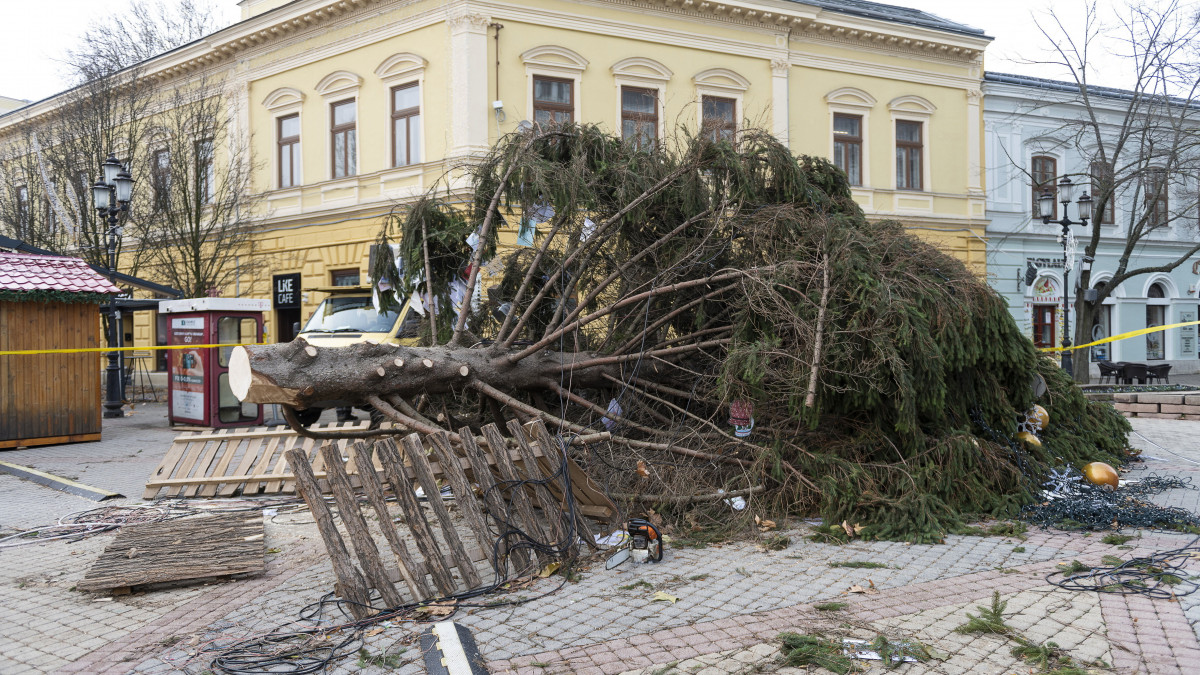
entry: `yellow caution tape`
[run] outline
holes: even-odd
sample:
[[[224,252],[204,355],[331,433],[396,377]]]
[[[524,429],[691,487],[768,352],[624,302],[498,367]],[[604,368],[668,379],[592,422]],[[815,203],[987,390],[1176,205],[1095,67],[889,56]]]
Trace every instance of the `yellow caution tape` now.
[[[1063,348],[1064,347],[1056,347],[1038,348],[1042,352],[1056,352],[1071,351],[1126,339],[1139,336],[1175,328],[1200,324],[1200,321],[1185,322],[1146,328],[1120,334],[1085,344]]]
[[[169,350],[226,347],[249,346],[257,346],[269,343],[240,343],[238,344],[193,344],[158,346],[140,346],[116,348],[112,347],[66,349],[0,351],[0,356],[9,355],[62,354],[69,353],[105,353],[131,351]]]

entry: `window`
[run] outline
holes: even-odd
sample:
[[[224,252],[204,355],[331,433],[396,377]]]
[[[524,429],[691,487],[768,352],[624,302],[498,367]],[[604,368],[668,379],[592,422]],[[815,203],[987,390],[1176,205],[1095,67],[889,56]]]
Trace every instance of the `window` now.
[[[573,122],[574,102],[573,81],[569,80],[534,76],[533,81],[533,98],[534,122],[543,126],[558,124],[564,124]]]
[[[855,115],[835,114],[833,122],[834,144],[834,164],[845,172],[851,185],[856,186],[862,186],[862,117]]]
[[[154,311],[155,339],[155,346],[167,346],[169,334],[168,332],[168,315]],[[168,369],[169,350],[155,350],[154,368],[156,372],[166,372]]]
[[[57,214],[50,199],[48,198],[43,201],[43,213],[47,231],[52,234],[57,231],[58,223]]]
[[[277,120],[278,156],[278,184],[280,188],[292,187],[298,184],[299,180],[300,156],[300,122],[298,113],[281,117]]]
[[[621,86],[621,113],[622,135],[625,140],[632,143],[638,149],[652,149],[657,139],[658,123],[658,90],[635,87]]]
[[[345,269],[341,270],[330,270],[331,282],[333,286],[358,286],[360,283],[360,271],[357,269]]]
[[[421,124],[419,83],[414,82],[396,87],[391,90],[392,102],[393,158],[393,166],[404,166],[420,162],[420,128]]]
[[[1032,338],[1035,346],[1039,348],[1055,347],[1055,327],[1056,305],[1036,305],[1033,309],[1033,334]]]
[[[1163,286],[1158,283],[1153,283],[1147,291],[1146,322],[1147,328],[1164,325],[1168,301]],[[1164,333],[1160,331],[1146,335],[1146,360],[1165,360],[1165,346]]]
[[[1146,225],[1151,228],[1162,227],[1169,224],[1167,178],[1166,170],[1160,168],[1150,168],[1147,172],[1144,191],[1146,218]]]
[[[725,141],[734,142],[736,132],[736,99],[711,96],[702,96],[701,100],[703,132],[709,140],[716,142]]]
[[[1115,220],[1115,206],[1114,173],[1111,165],[1097,161],[1090,164],[1091,179],[1091,194],[1097,204],[1102,197],[1107,196],[1107,202],[1102,212],[1097,211],[1096,215],[1102,224],[1113,224]]]
[[[1109,337],[1112,330],[1112,314],[1113,306],[1109,304],[1100,304],[1096,309],[1093,319],[1091,335],[1091,341],[1097,341]],[[1091,361],[1110,361],[1110,352],[1111,342],[1106,344],[1098,345],[1090,348],[1091,356]],[[1102,290],[1108,282],[1102,281],[1093,286],[1098,290]]]
[[[199,198],[205,205],[213,200],[215,187],[214,181],[213,144],[212,139],[203,139],[195,142],[194,148],[196,164],[196,191]]]
[[[24,236],[30,226],[29,219],[30,215],[29,204],[29,194],[27,186],[22,185],[15,188],[16,200],[16,232],[19,237]]]
[[[1057,187],[1056,183],[1057,171],[1055,158],[1046,156],[1033,156],[1031,160],[1032,212],[1033,217],[1038,218],[1048,215],[1053,219],[1057,219]],[[1040,213],[1039,200],[1042,194],[1047,191],[1056,195],[1052,212],[1048,214]]]
[[[897,120],[896,125],[896,161],[897,189],[918,191],[923,189],[922,181],[923,173],[922,158],[923,152],[922,129],[923,123],[913,121]]]
[[[155,210],[165,210],[169,208],[170,199],[169,195],[171,179],[169,150],[164,149],[153,152],[151,183],[153,191],[153,206]]]
[[[356,100],[350,100],[331,104],[332,178],[340,178],[354,175],[356,171]]]

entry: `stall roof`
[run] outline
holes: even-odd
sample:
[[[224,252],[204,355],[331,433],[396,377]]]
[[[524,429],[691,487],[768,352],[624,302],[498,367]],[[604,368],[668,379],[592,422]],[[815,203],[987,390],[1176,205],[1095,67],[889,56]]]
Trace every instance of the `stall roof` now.
[[[183,297],[184,293],[178,289],[119,272],[113,272],[112,275],[118,282],[159,295],[177,298]],[[19,253],[25,253],[48,256],[58,256],[54,252],[36,247],[19,240],[0,235],[0,249],[9,249]],[[110,274],[108,270],[101,265],[87,264],[96,272],[106,276]]]
[[[122,292],[102,275],[95,271],[82,259],[68,257],[11,253],[0,253],[0,290],[17,291],[57,291],[73,293],[89,293],[118,294]]]

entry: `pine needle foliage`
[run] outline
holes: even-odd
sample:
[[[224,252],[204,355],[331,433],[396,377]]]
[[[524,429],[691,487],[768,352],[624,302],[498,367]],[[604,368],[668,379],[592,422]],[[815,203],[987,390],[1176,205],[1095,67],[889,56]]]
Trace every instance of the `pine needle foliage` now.
[[[650,148],[636,147],[592,125],[568,125],[513,134],[470,169],[471,191],[437,190],[395,213],[379,242],[397,245],[403,273],[392,299],[414,287],[428,262],[437,291],[466,272],[471,233],[482,236],[485,303],[469,320],[479,349],[491,349],[502,365],[535,356],[523,344],[602,359],[608,379],[601,386],[582,369],[563,369],[493,402],[578,430],[599,429],[607,403],[619,405],[612,443],[581,460],[615,491],[675,495],[762,484],[772,487],[757,512],[819,515],[828,523],[862,523],[858,536],[936,542],[974,516],[1013,517],[1029,501],[1048,467],[1099,461],[1121,464],[1127,456],[1127,422],[1108,407],[1086,401],[1078,388],[1023,336],[1002,299],[961,262],[907,232],[902,222],[869,220],[853,200],[845,175],[823,158],[797,157],[765,131],[747,130],[733,143],[684,134]],[[1015,444],[1017,418],[1035,402],[1030,383],[1040,373],[1050,389],[1039,401],[1052,415],[1040,450]],[[696,522],[729,520],[728,508],[667,504],[659,512]],[[733,403],[752,408],[755,425],[750,437],[734,437],[729,420]],[[512,231],[537,227],[532,246],[513,245]],[[439,313],[440,336],[450,330],[451,312]],[[636,470],[639,462],[656,468],[648,477]]]

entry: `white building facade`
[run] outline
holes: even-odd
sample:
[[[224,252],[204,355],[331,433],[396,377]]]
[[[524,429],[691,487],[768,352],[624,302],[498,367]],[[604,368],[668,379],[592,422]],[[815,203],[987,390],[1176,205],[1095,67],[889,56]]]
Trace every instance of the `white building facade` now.
[[[1078,127],[1087,110],[1076,101],[1079,94],[1074,84],[1021,76],[987,73],[983,86],[986,166],[988,191],[987,262],[989,284],[1006,299],[1013,317],[1037,346],[1059,346],[1063,335],[1064,252],[1059,223],[1043,224],[1034,195],[1067,174],[1077,186],[1075,200],[1084,192],[1097,194],[1104,172]],[[1196,320],[1200,312],[1197,288],[1200,283],[1200,256],[1194,255],[1172,271],[1143,274],[1124,281],[1102,304],[1089,333],[1096,339],[1149,327]],[[1170,176],[1165,182],[1163,210],[1170,209],[1169,224],[1147,234],[1131,254],[1126,269],[1168,265],[1195,247],[1198,241],[1197,175]],[[1098,375],[1097,360],[1171,364],[1171,374],[1200,372],[1195,325],[1135,337],[1076,352],[1076,358],[1091,358],[1093,375]],[[1135,220],[1147,210],[1147,191],[1132,183],[1117,189],[1111,207],[1093,217],[1101,219],[1101,238],[1091,269],[1091,288],[1112,280]],[[1123,120],[1128,91],[1091,88],[1091,107],[1102,123],[1114,129]],[[1072,305],[1086,244],[1092,233],[1090,227],[1071,226],[1078,245],[1070,266],[1068,300]],[[1071,308],[1069,337],[1075,342],[1077,317]],[[1069,219],[1078,220],[1077,203],[1067,206]],[[1063,204],[1056,203],[1053,221],[1063,217]]]

